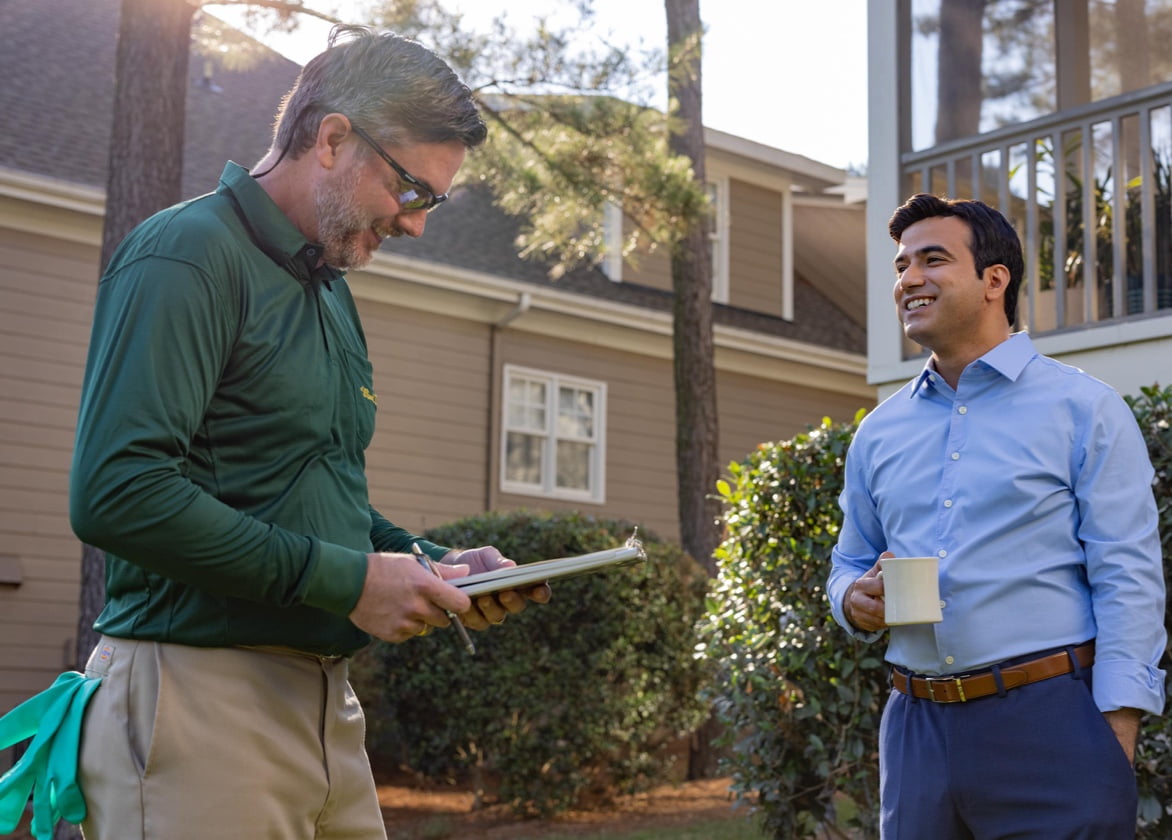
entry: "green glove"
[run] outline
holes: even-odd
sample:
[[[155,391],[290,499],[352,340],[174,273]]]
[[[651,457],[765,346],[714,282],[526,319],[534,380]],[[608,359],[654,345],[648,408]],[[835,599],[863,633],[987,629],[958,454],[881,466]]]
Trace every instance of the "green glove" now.
[[[60,675],[51,687],[21,704],[0,720],[0,750],[31,737],[32,742],[17,764],[0,778],[0,835],[15,832],[30,796],[33,800],[32,833],[37,840],[51,840],[55,824],[63,818],[73,823],[81,823],[86,814],[85,802],[77,778],[82,722],[86,706],[101,680],[75,672],[67,672]]]

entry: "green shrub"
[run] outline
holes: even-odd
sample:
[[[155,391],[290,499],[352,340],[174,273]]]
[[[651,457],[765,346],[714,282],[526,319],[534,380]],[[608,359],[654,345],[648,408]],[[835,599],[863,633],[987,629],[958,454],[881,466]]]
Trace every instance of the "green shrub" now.
[[[852,641],[833,620],[823,589],[841,518],[838,505],[845,455],[861,411],[852,424],[832,424],[829,420],[789,441],[762,445],[743,462],[730,465],[731,480],[718,485],[726,504],[726,538],[717,551],[718,573],[701,633],[707,657],[717,669],[715,706],[733,747],[728,763],[737,794],[762,811],[767,832],[778,838],[812,837],[821,823],[874,836],[878,809],[877,729],[886,680],[881,648]]]
[[[1140,838],[1153,840],[1166,837],[1172,832],[1172,716],[1147,717],[1137,748],[1136,763],[1140,797]],[[1154,490],[1158,509],[1165,575],[1166,589],[1172,592],[1172,577],[1167,560],[1172,556],[1172,385],[1161,390],[1158,385],[1142,388],[1140,395],[1126,398],[1144,435],[1155,471]],[[1166,650],[1163,665],[1170,675],[1166,682],[1167,694],[1172,697],[1172,643]],[[1166,603],[1165,626],[1172,636],[1172,599]]]
[[[498,628],[474,635],[478,652],[470,657],[458,643],[454,630],[441,630],[399,645],[375,643],[356,659],[354,682],[368,714],[368,743],[376,763],[389,761],[432,778],[470,778],[481,796],[491,792],[518,813],[551,813],[577,803],[589,793],[634,790],[643,783],[664,780],[667,768],[663,745],[691,731],[704,715],[699,693],[705,665],[694,658],[695,623],[703,609],[704,571],[677,547],[640,531],[648,562],[557,582],[550,605],[533,605]],[[621,546],[634,527],[628,522],[598,520],[577,514],[543,515],[517,513],[476,516],[430,531],[426,536],[442,544],[462,546],[494,545],[519,563]]]

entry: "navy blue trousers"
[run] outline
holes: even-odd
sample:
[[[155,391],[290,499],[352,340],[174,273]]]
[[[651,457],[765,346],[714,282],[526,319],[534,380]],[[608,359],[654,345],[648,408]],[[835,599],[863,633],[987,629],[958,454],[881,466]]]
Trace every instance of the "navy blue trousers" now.
[[[880,722],[881,838],[890,840],[1135,840],[1137,809],[1136,775],[1115,735],[1092,700],[1089,668],[1079,673],[1060,676],[966,703],[938,704],[892,691]]]

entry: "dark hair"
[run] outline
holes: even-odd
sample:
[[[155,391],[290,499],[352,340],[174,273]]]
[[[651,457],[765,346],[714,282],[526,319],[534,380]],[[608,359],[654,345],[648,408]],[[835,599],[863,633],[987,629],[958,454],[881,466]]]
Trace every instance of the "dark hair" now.
[[[934,195],[920,193],[906,200],[891,216],[888,228],[893,241],[900,242],[904,231],[917,222],[936,217],[957,217],[966,223],[970,231],[970,248],[978,277],[990,266],[1000,264],[1009,269],[1010,277],[1003,299],[1005,314],[1011,327],[1015,324],[1018,295],[1024,272],[1024,263],[1021,242],[1015,229],[1001,212],[978,200],[945,199]]]
[[[460,140],[468,149],[482,144],[488,134],[470,90],[444,61],[418,42],[387,32],[377,33],[366,27],[338,25],[331,31],[328,48],[305,65],[292,90],[284,97],[277,114],[274,135],[275,145],[295,159],[312,147],[322,118],[331,113],[343,114],[388,145],[406,145]]]

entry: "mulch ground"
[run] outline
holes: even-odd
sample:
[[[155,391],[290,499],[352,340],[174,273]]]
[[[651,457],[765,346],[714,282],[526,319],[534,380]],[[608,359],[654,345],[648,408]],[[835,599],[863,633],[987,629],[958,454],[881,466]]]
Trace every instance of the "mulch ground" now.
[[[734,810],[727,778],[666,785],[641,794],[621,797],[605,809],[569,812],[552,819],[518,821],[497,805],[473,811],[473,793],[453,790],[421,790],[407,786],[381,785],[379,793],[390,840],[529,840],[557,836],[580,836],[606,831],[633,832],[655,828],[682,827],[721,819],[744,820],[746,812],[742,809]]]
[[[519,820],[497,805],[473,811],[474,798],[471,792],[448,789],[422,789],[408,785],[384,784],[379,786],[379,798],[386,821],[389,840],[537,840],[541,838],[595,834],[602,831],[629,832],[652,829],[688,826],[722,819],[745,820],[744,809],[734,810],[728,779],[714,779],[667,785],[639,794],[621,797],[603,809],[568,812],[551,819]],[[23,825],[10,837],[14,840],[32,840]]]

